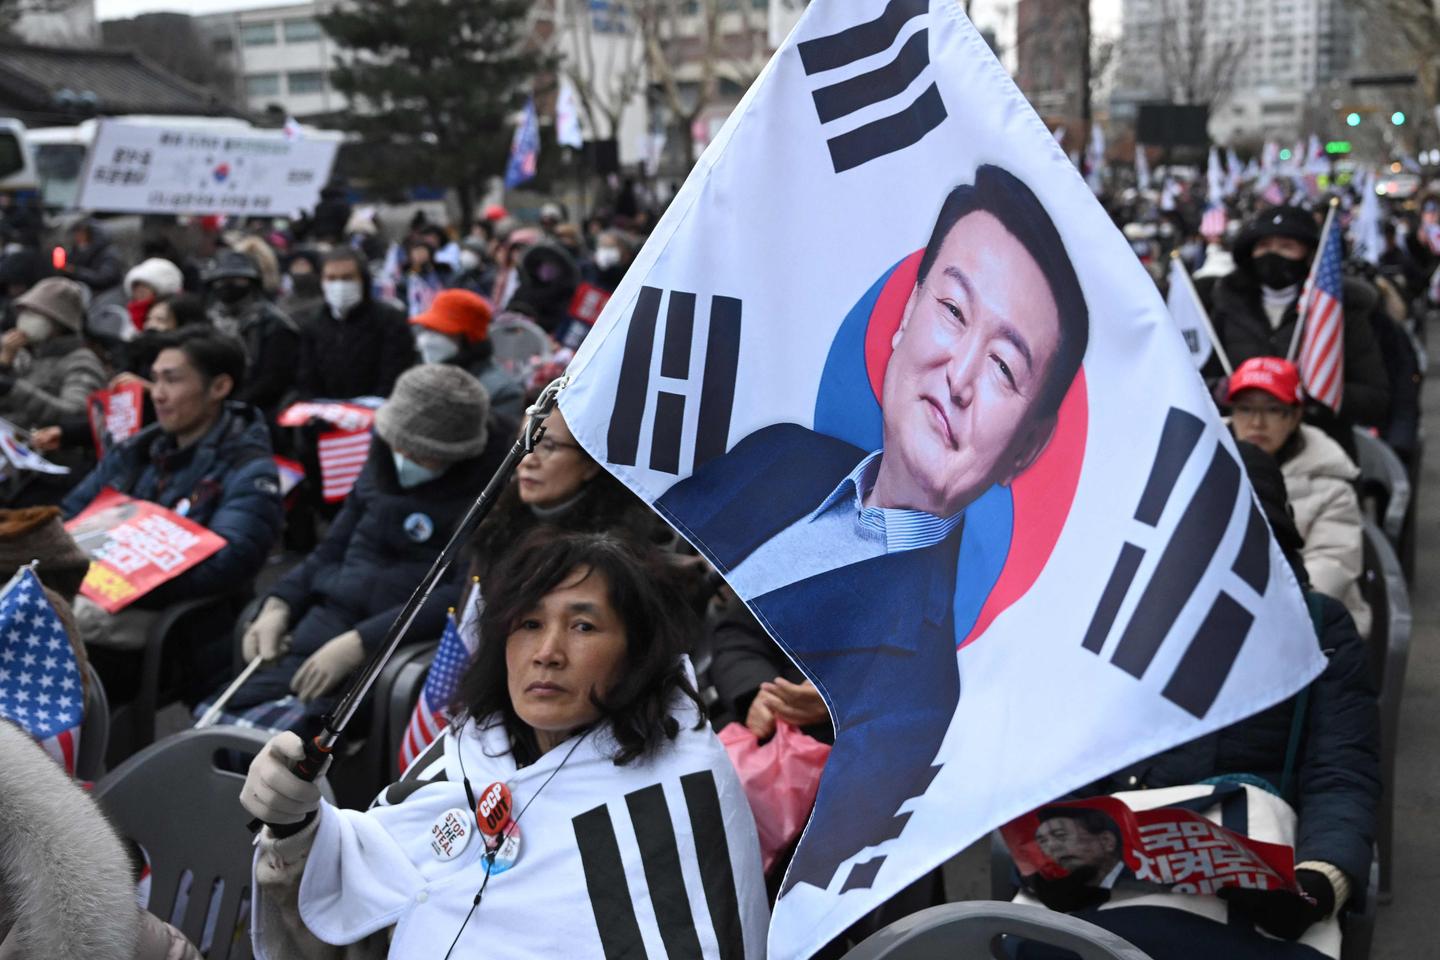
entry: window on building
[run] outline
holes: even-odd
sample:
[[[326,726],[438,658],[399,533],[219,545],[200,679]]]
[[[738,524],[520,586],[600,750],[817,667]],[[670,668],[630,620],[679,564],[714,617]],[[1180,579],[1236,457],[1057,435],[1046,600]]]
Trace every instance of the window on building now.
[[[324,34],[317,21],[307,18],[289,19],[283,21],[283,29],[284,39],[287,44],[309,42],[320,40]]]
[[[245,90],[248,98],[272,97],[280,95],[280,74],[271,72],[252,74],[245,76]]]
[[[294,95],[316,93],[323,91],[325,84],[325,79],[323,71],[295,71],[287,74],[287,85],[289,94]]]
[[[234,46],[234,42],[233,37],[227,35],[217,36],[212,38],[211,43],[212,50],[216,53],[223,54],[229,54],[233,52]]]
[[[275,21],[262,21],[242,24],[241,29],[242,43],[246,46],[267,46],[276,44]]]

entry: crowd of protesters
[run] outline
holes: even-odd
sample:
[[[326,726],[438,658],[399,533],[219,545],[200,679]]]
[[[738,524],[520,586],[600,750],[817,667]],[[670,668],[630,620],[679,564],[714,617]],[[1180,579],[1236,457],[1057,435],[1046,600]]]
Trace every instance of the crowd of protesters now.
[[[248,772],[245,807],[268,823],[256,871],[271,956],[329,956],[292,911],[300,869],[311,850],[366,841],[408,794],[391,789],[372,815],[331,805],[289,769],[346,683],[365,662],[515,440],[529,405],[582,341],[594,316],[576,308],[580,292],[612,293],[635,258],[650,219],[597,215],[578,226],[553,202],[529,220],[492,206],[464,232],[417,218],[391,236],[374,214],[329,196],[311,219],[204,225],[196,251],[154,238],[130,261],[90,218],[71,228],[62,256],[13,242],[0,259],[0,412],[35,450],[71,471],[10,484],[0,538],[6,556],[33,558],[81,658],[94,666],[113,706],[136,696],[139,652],[161,612],[183,598],[221,597],[170,656],[185,704],[200,715],[248,661],[263,665],[223,703],[222,721],[277,734]],[[1256,183],[1226,199],[1226,230],[1202,235],[1200,187],[1128,192],[1107,205],[1159,285],[1172,252],[1192,271],[1220,347],[1200,372],[1235,435],[1264,512],[1307,597],[1327,670],[1298,698],[1114,775],[1081,795],[1236,778],[1265,783],[1295,808],[1297,878],[1308,897],[1232,896],[1223,941],[1123,907],[1091,876],[1027,883],[1028,895],[1121,932],[1156,958],[1323,956],[1296,940],[1360,905],[1367,886],[1381,785],[1375,695],[1364,652],[1373,616],[1361,595],[1362,533],[1354,428],[1377,435],[1413,470],[1419,457],[1419,389],[1426,318],[1440,300],[1440,197],[1386,209],[1380,255],[1345,262],[1344,402],[1338,413],[1307,395],[1290,349],[1330,197],[1296,182],[1280,198]],[[480,584],[480,659],[523,638],[530,653],[465,674],[455,713],[478,721],[411,764],[414,789],[438,783],[451,756],[473,763],[497,742],[514,754],[503,781],[568,742],[566,734],[606,722],[616,735],[591,761],[620,770],[687,752],[713,765],[715,740],[689,736],[706,712],[716,730],[733,721],[764,742],[783,724],[820,743],[834,739],[825,702],[718,577],[576,442],[558,410],[456,565],[415,618],[409,641],[432,644]],[[158,504],[225,538],[222,549],[116,614],[77,594],[84,557],[60,527],[109,490]],[[306,400],[361,401],[376,411],[366,461],[343,503],[326,502],[316,441],[329,423],[281,424],[282,411]],[[100,450],[87,398],[104,386],[139,382],[145,391],[144,424],[137,434]],[[879,924],[945,899],[937,870],[831,946],[835,956]],[[736,878],[743,909],[763,912],[766,883],[772,897],[799,835]],[[150,923],[137,956],[188,956],[194,948]],[[530,666],[543,660],[587,694],[522,686]],[[559,919],[532,907],[509,917],[516,936]],[[301,463],[307,478],[283,491],[276,456]],[[1341,188],[1340,229],[1354,220],[1361,198]],[[439,920],[470,905],[469,887],[461,900],[427,908]],[[496,345],[501,328],[529,346],[520,353]],[[673,668],[679,651],[692,653],[698,675]],[[716,769],[733,802],[733,771]],[[411,870],[406,850],[383,852]]]

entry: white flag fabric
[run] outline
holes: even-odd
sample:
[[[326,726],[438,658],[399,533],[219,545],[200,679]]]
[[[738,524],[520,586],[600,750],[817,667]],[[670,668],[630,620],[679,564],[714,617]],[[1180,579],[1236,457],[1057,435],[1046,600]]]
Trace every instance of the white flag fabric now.
[[[1149,191],[1151,187],[1151,174],[1148,159],[1144,145],[1137,143],[1135,149],[1135,166],[1137,185],[1138,190],[1144,192]]]
[[[1373,168],[1361,171],[1358,180],[1358,188],[1361,198],[1360,205],[1352,223],[1350,229],[1355,254],[1372,264],[1378,265],[1384,250],[1382,219],[1379,197],[1375,189],[1376,176]]]
[[[1209,151],[1207,165],[1207,202],[1213,205],[1221,202],[1227,195],[1226,175],[1220,159],[1218,148],[1212,146]]]
[[[585,144],[580,120],[577,96],[569,77],[561,73],[555,109],[556,138],[559,145],[581,150]]]
[[[1171,258],[1167,299],[1167,306],[1171,316],[1180,331],[1197,370],[1204,367],[1214,352],[1214,347],[1208,332],[1208,326],[1205,320],[1205,311],[1185,266],[1179,258]]]
[[[838,730],[812,815],[781,888],[768,939],[775,960],[805,957],[876,906],[1001,823],[1130,763],[1234,722],[1294,693],[1324,665],[1294,578],[1254,502],[1235,450],[1152,282],[1073,167],[954,0],[816,0],[705,152],[573,360],[559,403],[577,440],[702,552],[821,691]]]
[[[1104,188],[1106,144],[1104,133],[1099,123],[1095,121],[1092,125],[1086,156],[1087,163],[1086,178],[1093,192],[1098,195]]]

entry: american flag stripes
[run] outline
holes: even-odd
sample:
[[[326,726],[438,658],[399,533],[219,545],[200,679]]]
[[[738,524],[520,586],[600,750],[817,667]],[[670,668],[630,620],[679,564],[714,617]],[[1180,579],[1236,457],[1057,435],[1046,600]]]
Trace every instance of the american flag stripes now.
[[[323,499],[328,503],[340,502],[350,493],[361,472],[368,456],[371,440],[371,433],[369,427],[357,430],[327,432],[318,437],[318,454],[321,471]]]
[[[400,769],[407,769],[443,731],[450,719],[446,708],[453,696],[461,677],[468,666],[478,644],[478,617],[480,606],[478,588],[473,587],[466,601],[466,611],[458,627],[452,612],[447,618],[445,629],[419,699],[414,708],[399,754]]]
[[[1340,231],[1334,228],[1335,211],[1332,206],[1325,228],[1319,253],[1302,297],[1300,312],[1302,328],[1298,366],[1307,393],[1317,401],[1338,412],[1341,406],[1344,375],[1344,332],[1342,267],[1343,255]]]
[[[1214,241],[1224,237],[1227,221],[1226,212],[1223,202],[1211,202],[1206,208],[1201,221],[1199,231],[1207,240]]]
[[[78,727],[83,719],[84,699],[80,668],[61,620],[45,596],[35,572],[27,567],[20,569],[0,594],[0,714],[22,727],[72,772],[78,739]]]

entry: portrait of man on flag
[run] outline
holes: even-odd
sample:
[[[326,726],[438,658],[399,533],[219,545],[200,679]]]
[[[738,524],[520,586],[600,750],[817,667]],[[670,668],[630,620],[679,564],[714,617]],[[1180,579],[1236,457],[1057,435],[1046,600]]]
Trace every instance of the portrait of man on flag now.
[[[993,580],[983,559],[1007,552],[1013,526],[1004,502],[968,513],[989,491],[1007,487],[1042,455],[1056,432],[1059,410],[1081,366],[1090,330],[1085,300],[1062,240],[1041,202],[1021,180],[996,165],[981,165],[972,182],[956,186],[944,197],[890,342],[879,395],[880,443],[865,444],[793,423],[775,423],[754,432],[668,490],[656,503],[663,513],[680,518],[703,544],[710,559],[792,655],[806,657],[842,738],[821,788],[849,797],[878,821],[893,818],[903,802],[924,792],[961,688],[954,648],[965,639]],[[787,881],[826,886],[838,863],[856,851],[831,843],[823,863],[797,856]],[[751,497],[753,484],[762,484],[770,495]],[[837,386],[822,379],[821,394]],[[851,627],[839,638],[837,621]]]

